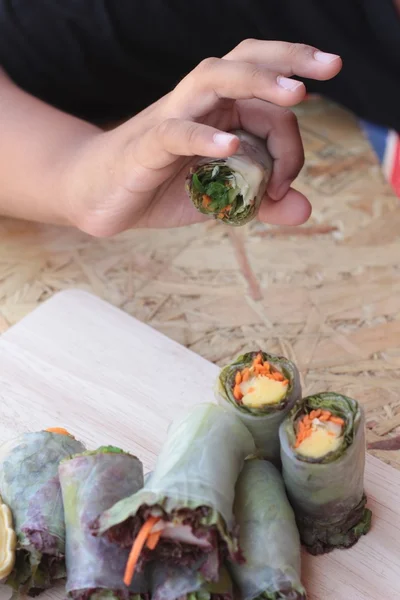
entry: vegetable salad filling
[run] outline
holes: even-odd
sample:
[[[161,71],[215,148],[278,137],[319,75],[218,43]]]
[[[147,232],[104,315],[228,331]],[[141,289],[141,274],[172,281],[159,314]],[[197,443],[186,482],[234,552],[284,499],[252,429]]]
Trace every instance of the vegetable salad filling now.
[[[299,374],[295,365],[284,357],[276,356],[262,352],[252,352],[242,355],[222,369],[217,381],[216,392],[220,404],[232,412],[233,411],[252,433],[257,449],[261,451],[263,458],[271,461],[280,467],[279,426],[291,409],[301,398],[301,388]]]
[[[234,131],[240,141],[240,147],[236,154],[226,159],[203,159],[191,170],[186,183],[186,189],[195,207],[201,212],[231,225],[244,225],[256,216],[270,176],[272,171],[272,160],[266,148],[265,142],[254,136],[243,131]]]
[[[369,531],[371,523],[371,512],[366,507],[366,498],[364,490],[365,444],[365,417],[361,406],[355,400],[330,391],[306,398],[293,409],[280,428],[280,434],[283,475],[290,500],[294,509],[302,541],[311,554],[322,554],[337,548],[347,548],[356,543],[360,537]]]
[[[238,403],[251,408],[260,408],[271,405],[277,404],[285,398],[288,389],[289,381],[283,374],[266,360],[263,361],[262,354],[259,353],[254,359],[250,367],[245,368],[236,372],[233,390],[233,396]]]
[[[294,447],[297,451],[297,453],[305,457],[318,459],[325,455],[337,450],[343,441],[343,430],[345,423],[344,419],[333,415],[329,410],[316,409],[298,419],[296,426],[297,435]]]

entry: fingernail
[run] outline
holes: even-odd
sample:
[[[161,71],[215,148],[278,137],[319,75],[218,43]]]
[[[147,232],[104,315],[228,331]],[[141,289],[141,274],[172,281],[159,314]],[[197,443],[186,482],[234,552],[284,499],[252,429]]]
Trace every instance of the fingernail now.
[[[277,82],[279,86],[288,91],[294,91],[300,87],[301,86],[303,86],[303,83],[283,76],[278,76],[277,78]]]
[[[320,51],[316,51],[314,54],[314,58],[319,62],[326,64],[330,64],[331,63],[335,60],[341,57],[338,57],[340,56],[334,54],[326,53]]]
[[[230,134],[221,132],[222,133],[215,133],[213,137],[214,144],[220,146],[227,146],[233,141],[237,139],[238,138],[234,135]]]

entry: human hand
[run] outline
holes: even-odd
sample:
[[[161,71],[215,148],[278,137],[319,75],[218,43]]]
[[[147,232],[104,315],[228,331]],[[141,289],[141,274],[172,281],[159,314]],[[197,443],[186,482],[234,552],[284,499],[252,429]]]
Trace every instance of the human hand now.
[[[305,196],[290,186],[303,166],[304,154],[296,118],[289,108],[301,102],[306,93],[304,84],[289,77],[293,75],[318,80],[329,80],[341,70],[342,62],[338,56],[323,53],[313,47],[282,42],[246,40],[221,59],[207,58],[190,73],[166,96],[114,130],[93,135],[77,153],[70,171],[67,198],[71,221],[81,229],[95,236],[109,236],[133,227],[173,227],[191,224],[208,219],[194,208],[185,191],[185,180],[191,165],[198,156],[224,158],[234,153],[239,145],[238,139],[226,132],[236,129],[243,129],[264,139],[274,160],[272,176],[258,214],[260,220],[274,224],[296,225],[306,222],[312,209]]]

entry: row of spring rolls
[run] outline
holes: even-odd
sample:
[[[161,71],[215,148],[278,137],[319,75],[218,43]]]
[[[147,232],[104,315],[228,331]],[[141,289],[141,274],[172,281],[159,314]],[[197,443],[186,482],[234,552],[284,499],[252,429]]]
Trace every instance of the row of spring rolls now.
[[[136,457],[109,446],[91,453],[64,431],[27,434],[0,449],[0,490],[5,508],[11,507],[16,537],[8,536],[8,551],[15,561],[0,566],[0,576],[17,591],[34,595],[67,575],[67,594],[74,600],[131,600],[149,595],[156,600],[229,600],[235,586],[241,599],[300,600],[307,596],[300,580],[300,538],[313,555],[353,544],[371,527],[363,486],[365,448],[363,411],[354,400],[329,392],[302,400],[298,369],[289,360],[262,353],[248,353],[223,369],[218,380],[218,395],[223,406],[203,403],[172,424],[152,474],[144,481],[142,464]]]
[[[82,444],[66,433],[44,432],[25,434],[3,448],[1,489],[4,505],[11,507],[17,543],[7,549],[14,552],[14,562],[9,564],[5,582],[15,590],[15,597],[34,596],[66,576],[66,592],[74,600],[140,600],[150,595],[155,600],[231,600],[236,585],[243,600],[256,597],[300,599],[306,596],[299,579],[300,559],[298,530],[278,472],[269,462],[253,458],[255,445],[251,434],[236,416],[213,403],[198,406],[172,425],[153,472],[144,480],[142,463],[137,458],[114,447],[102,447],[95,451],[86,451]]]
[[[241,356],[221,370],[216,387],[216,393],[220,404],[237,415],[252,433],[258,450],[265,459],[275,464],[282,474],[289,499],[294,511],[302,543],[311,554],[322,554],[337,548],[348,548],[369,531],[371,524],[371,512],[366,507],[366,497],[364,491],[365,445],[365,416],[362,407],[353,399],[331,392],[325,392],[302,399],[302,394],[299,373],[295,365],[286,358],[270,355],[263,352],[252,352]]]

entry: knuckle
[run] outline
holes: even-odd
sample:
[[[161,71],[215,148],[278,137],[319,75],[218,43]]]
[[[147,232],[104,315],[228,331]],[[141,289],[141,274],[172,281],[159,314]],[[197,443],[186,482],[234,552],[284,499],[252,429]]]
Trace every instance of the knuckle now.
[[[159,137],[163,140],[169,138],[173,133],[176,128],[176,125],[178,121],[178,119],[174,118],[168,118],[164,120],[157,126],[157,132]]]
[[[249,75],[251,79],[256,86],[262,85],[265,86],[266,80],[266,74],[265,70],[256,65],[250,65],[249,68]]]
[[[297,43],[289,43],[288,48],[288,55],[291,57],[296,58],[300,56],[304,56],[310,58],[313,56],[315,49],[311,46],[305,44]]]
[[[256,40],[252,38],[246,38],[239,43],[236,48],[245,49],[247,50],[249,48],[254,45],[254,44]]]
[[[195,123],[191,123],[187,125],[186,130],[186,136],[187,142],[190,148],[194,148],[195,144],[199,130],[199,126]]]
[[[197,72],[203,74],[203,73],[207,73],[215,68],[219,63],[221,59],[220,59],[213,57],[207,57],[206,59],[202,60],[193,72],[194,74],[197,70]]]

